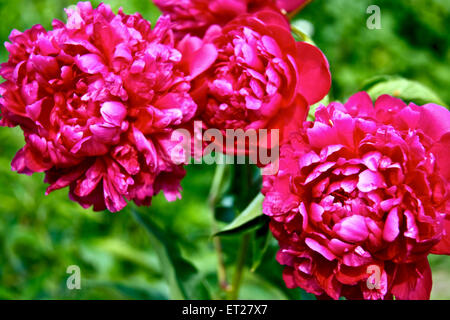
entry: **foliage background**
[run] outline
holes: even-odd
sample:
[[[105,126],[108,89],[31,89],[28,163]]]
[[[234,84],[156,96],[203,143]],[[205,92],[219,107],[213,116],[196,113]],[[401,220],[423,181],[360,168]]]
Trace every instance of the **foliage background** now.
[[[0,127],[0,299],[169,299],[169,291],[163,279],[160,266],[143,228],[138,225],[127,211],[116,214],[98,213],[83,209],[68,200],[66,190],[58,191],[48,197],[44,196],[45,188],[42,174],[37,174],[32,177],[20,176],[10,171],[10,162],[16,152],[24,143],[20,131]],[[419,81],[433,89],[448,105],[450,101],[450,35],[448,31],[450,16],[450,2],[446,0],[316,0],[298,16],[314,25],[314,40],[329,58],[334,78],[332,98],[343,100],[363,86],[364,81],[378,75],[399,75]],[[213,292],[219,291],[215,277],[216,260],[211,239],[211,216],[206,202],[214,171],[211,166],[191,166],[188,170],[188,178],[184,180],[183,201],[169,204],[161,197],[156,198],[152,207],[143,211],[159,225],[167,227],[171,240],[180,246],[183,256],[188,257],[207,278]],[[49,29],[53,18],[65,20],[63,8],[77,2],[68,0],[0,0],[0,40],[5,41],[13,28],[24,30],[39,22]],[[289,299],[312,298],[299,290],[286,290],[281,279],[281,268],[274,260],[276,245],[272,241],[260,267],[254,272],[246,272],[240,299]],[[434,282],[433,299],[450,299],[450,257],[431,257]],[[143,0],[104,0],[116,10],[122,5],[126,13],[140,12],[149,20],[155,22],[160,13],[149,1]],[[71,265],[80,265],[82,274],[82,290],[69,291],[66,287],[66,268]],[[373,4],[380,5],[382,13],[382,30],[370,30],[366,28],[366,8]],[[226,237],[224,241],[226,264],[232,264],[235,259],[238,243],[237,237]],[[0,62],[7,60],[7,51],[1,46]],[[100,1],[92,1],[96,6]]]

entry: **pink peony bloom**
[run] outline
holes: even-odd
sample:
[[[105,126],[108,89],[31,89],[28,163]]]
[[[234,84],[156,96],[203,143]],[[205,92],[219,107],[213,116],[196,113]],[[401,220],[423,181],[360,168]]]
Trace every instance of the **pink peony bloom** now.
[[[218,0],[154,0],[154,2],[164,14],[169,14],[171,18],[175,23],[175,29],[178,35],[182,37],[188,33],[202,37],[208,28],[213,25],[223,26],[238,16],[258,11],[267,8],[271,8],[283,12],[289,12],[299,10],[313,0]]]
[[[283,16],[271,10],[265,10],[252,15],[241,16],[223,27],[214,26],[209,29],[203,40],[187,35],[177,46],[188,61],[192,61],[191,66],[210,67],[193,82],[192,94],[199,107],[198,116],[208,128],[219,129],[226,136],[226,129],[238,130],[279,129],[282,140],[290,130],[306,120],[309,106],[321,100],[329,91],[331,80],[328,62],[322,52],[316,47],[304,42],[296,42],[290,32],[289,26]],[[204,52],[205,44],[213,44],[208,49],[208,54]],[[195,75],[199,73],[192,69]]]
[[[181,53],[174,48],[174,41],[169,18],[163,16],[152,31],[150,24],[138,14],[130,16],[121,11],[116,16],[107,5],[100,5],[95,11],[89,2],[78,3],[77,9],[67,10],[68,18],[67,24],[57,21],[53,22],[54,30],[47,32],[39,25],[23,33],[13,31],[6,46],[10,54],[9,61],[1,66],[0,75],[7,80],[0,86],[2,119],[1,126],[20,126],[24,133],[26,144],[17,154],[12,164],[13,170],[23,173],[45,172],[46,180],[50,185],[46,193],[66,187],[70,187],[70,198],[80,203],[84,207],[94,206],[94,210],[108,209],[113,212],[123,209],[127,199],[141,205],[150,205],[152,197],[163,190],[168,200],[174,200],[180,196],[180,182],[185,174],[183,167],[172,164],[170,153],[174,146],[170,139],[172,131],[188,122],[195,114],[197,106],[188,93],[190,75],[183,73],[180,68],[183,63]]]
[[[263,192],[266,196],[263,212],[271,218],[271,229],[281,246],[277,258],[279,263],[286,266],[283,276],[288,288],[300,287],[317,296],[336,299],[343,297],[354,299],[388,299],[394,296],[398,299],[429,299],[432,285],[431,271],[427,258],[428,254],[450,254],[450,130],[450,112],[441,106],[430,104],[420,107],[389,96],[381,96],[374,105],[365,92],[354,95],[345,105],[336,102],[317,110],[315,124],[308,123],[302,131],[292,135],[291,141],[282,148],[279,174],[265,178]]]

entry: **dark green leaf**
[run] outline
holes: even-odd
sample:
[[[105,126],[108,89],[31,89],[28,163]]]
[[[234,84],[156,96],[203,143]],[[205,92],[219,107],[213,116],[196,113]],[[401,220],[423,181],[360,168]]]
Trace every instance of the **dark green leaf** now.
[[[266,219],[262,212],[262,203],[265,197],[260,193],[251,203],[234,221],[224,228],[217,234],[218,236],[227,235],[245,232],[252,230],[256,227],[260,226],[261,224],[265,223]]]

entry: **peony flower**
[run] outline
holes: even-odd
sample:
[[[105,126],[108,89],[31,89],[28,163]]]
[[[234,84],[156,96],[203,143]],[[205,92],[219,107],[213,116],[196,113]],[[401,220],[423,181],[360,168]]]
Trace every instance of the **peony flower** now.
[[[107,5],[100,5],[95,11],[89,2],[79,3],[75,10],[67,10],[68,18],[67,24],[57,21],[53,22],[54,30],[48,32],[38,25],[23,33],[13,31],[6,46],[10,54],[9,61],[1,66],[0,75],[7,80],[0,86],[2,119],[1,126],[20,126],[24,133],[26,144],[17,154],[12,163],[12,169],[20,173],[45,172],[45,181],[50,184],[47,193],[66,187],[70,187],[70,197],[86,208],[93,205],[95,211],[107,209],[113,212],[123,209],[126,205],[125,199],[135,202],[139,205],[150,205],[152,197],[162,191],[170,202],[180,196],[180,182],[185,174],[183,167],[172,163],[170,153],[174,146],[170,139],[172,131],[188,122],[194,116],[197,106],[188,93],[190,76],[181,71],[183,60],[180,52],[174,48],[174,41],[169,18],[162,16],[152,31],[150,24],[139,15],[126,15],[121,11],[116,16]]]
[[[241,16],[223,27],[214,26],[209,29],[203,40],[187,35],[177,46],[187,61],[196,62],[204,68],[210,66],[206,71],[197,77],[192,86],[192,95],[199,106],[198,117],[206,127],[220,130],[226,137],[226,130],[238,130],[279,129],[282,140],[290,129],[305,121],[310,105],[320,101],[329,91],[331,80],[328,62],[322,52],[316,47],[305,42],[296,42],[290,32],[289,26],[283,16],[271,10],[265,10],[252,15]],[[216,55],[209,46],[210,53],[202,60],[197,55],[204,55],[205,43],[215,45]]]
[[[431,271],[427,258],[429,254],[450,254],[450,164],[448,152],[450,145],[450,112],[441,106],[430,104],[420,107],[389,96],[381,96],[374,105],[369,96],[363,92],[355,95],[345,104],[335,103],[317,110],[315,124],[309,123],[302,131],[292,135],[290,142],[282,147],[279,174],[265,178],[263,192],[266,196],[263,208],[265,214],[271,217],[271,230],[279,242],[280,248],[277,258],[279,263],[286,266],[283,275],[288,288],[300,287],[317,296],[336,299],[343,297],[351,299],[389,299],[394,296],[398,299],[429,299],[432,285]]]
[[[202,37],[208,28],[213,25],[218,25],[223,26],[238,16],[264,9],[271,8],[283,12],[290,12],[299,10],[308,4],[312,0],[217,0],[154,0],[154,2],[164,14],[168,14],[176,24],[175,29],[178,35],[182,37],[188,33]]]

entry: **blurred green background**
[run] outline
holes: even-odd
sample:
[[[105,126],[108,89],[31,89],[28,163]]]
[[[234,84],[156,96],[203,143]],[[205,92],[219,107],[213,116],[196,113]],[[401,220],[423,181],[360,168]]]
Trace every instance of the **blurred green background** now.
[[[68,200],[66,189],[46,197],[42,174],[37,174],[32,177],[18,175],[10,171],[10,162],[16,151],[25,143],[19,129],[0,128],[0,299],[167,299],[169,295],[157,258],[145,232],[133,219],[128,211],[115,214],[85,210]],[[450,19],[450,0],[316,0],[300,14],[299,18],[307,20],[314,26],[314,40],[327,56],[330,62],[333,74],[332,98],[342,100],[358,90],[366,80],[378,75],[400,75],[420,82],[432,88],[448,105],[450,101],[450,35],[448,31]],[[152,207],[144,210],[158,225],[168,227],[170,238],[181,246],[183,256],[188,257],[208,279],[213,292],[219,291],[215,277],[216,259],[211,239],[211,215],[206,204],[214,170],[211,166],[191,166],[183,183],[183,201],[168,204],[161,196],[156,198]],[[63,8],[78,2],[66,0],[0,0],[0,40],[6,41],[12,29],[24,30],[39,22],[49,29],[53,18],[65,20]],[[286,290],[281,279],[281,268],[274,260],[276,245],[272,242],[261,266],[254,272],[246,272],[240,299],[267,299],[310,298],[299,290]],[[450,257],[431,256],[434,284],[432,299],[450,299]],[[148,0],[106,0],[116,11],[121,5],[127,13],[140,12],[153,23],[160,14]],[[382,30],[366,29],[367,7],[373,4],[380,5],[382,16]],[[68,290],[66,286],[67,275],[66,270],[69,265],[80,265],[82,278],[82,290]],[[237,237],[229,237],[224,239],[226,264],[232,264],[235,259],[238,243]],[[2,47],[0,51],[0,62],[7,59],[7,51]],[[91,1],[96,5],[101,1]]]

